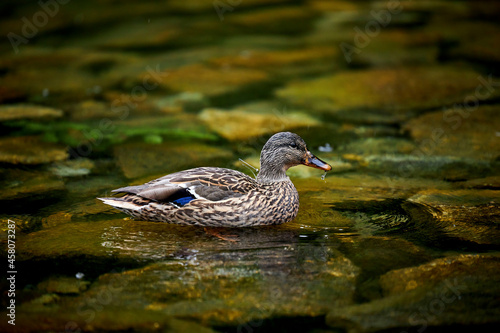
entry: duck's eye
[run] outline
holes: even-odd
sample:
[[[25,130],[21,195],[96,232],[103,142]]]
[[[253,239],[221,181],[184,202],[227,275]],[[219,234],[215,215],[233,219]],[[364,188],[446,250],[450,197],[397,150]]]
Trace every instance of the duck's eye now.
[[[297,147],[297,144],[296,143],[292,143],[288,146],[294,149],[298,148]]]

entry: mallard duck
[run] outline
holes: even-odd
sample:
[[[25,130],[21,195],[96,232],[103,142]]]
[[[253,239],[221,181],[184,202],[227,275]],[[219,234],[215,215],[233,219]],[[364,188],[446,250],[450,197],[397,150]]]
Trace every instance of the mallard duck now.
[[[313,155],[307,148],[305,142],[299,135],[288,132],[280,132],[272,136],[263,147],[260,158],[261,169],[255,179],[241,172],[229,169],[214,167],[200,167],[174,173],[151,181],[142,185],[122,187],[111,192],[126,193],[121,197],[97,198],[104,202],[132,216],[137,219],[209,227],[240,227],[283,224],[292,220],[296,217],[299,207],[298,192],[286,173],[288,168],[301,164],[326,171],[331,170],[331,166]]]

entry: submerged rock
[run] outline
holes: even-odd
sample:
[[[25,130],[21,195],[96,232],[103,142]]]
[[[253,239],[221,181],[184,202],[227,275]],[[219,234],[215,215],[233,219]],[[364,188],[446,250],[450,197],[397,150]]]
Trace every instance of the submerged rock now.
[[[69,160],[65,161],[57,162],[51,165],[49,169],[53,174],[62,177],[72,177],[88,175],[94,167],[95,165],[93,161],[89,159],[85,158],[79,158],[77,159]]]
[[[187,168],[199,166],[206,166],[212,163],[219,165],[232,158],[232,153],[228,150],[210,145],[198,143],[190,143],[168,142],[160,144],[130,143],[115,146],[114,151],[118,164],[127,178],[134,178],[161,173],[165,174]]]
[[[498,115],[500,111],[500,107],[495,105],[483,105],[479,106],[475,104],[481,102],[472,90],[462,104],[457,104],[452,108],[442,111],[425,114],[406,123],[404,127],[416,141],[421,152],[426,155],[437,155],[476,159],[481,160],[492,161],[500,157],[500,148],[499,137],[500,119]],[[478,87],[480,93],[488,93],[487,87]]]
[[[68,114],[71,119],[79,121],[93,119],[115,119],[121,116],[123,114],[120,112],[116,112],[116,110],[113,110],[109,104],[104,102],[92,100],[86,100],[79,103],[73,105],[68,108]]]
[[[15,105],[4,105],[0,106],[0,121],[4,121],[22,119],[44,119],[57,118],[63,116],[63,110],[48,107],[35,105],[29,105],[17,104]]]
[[[73,313],[65,320],[84,321],[77,309],[87,305],[88,299],[113,300],[104,304],[106,310],[96,312],[92,327],[101,327],[105,321],[112,327],[129,323],[118,314],[144,311],[142,319],[130,325],[137,328],[152,318],[173,316],[193,319],[204,324],[217,325],[250,325],[254,322],[278,316],[317,316],[325,314],[331,306],[352,304],[359,268],[330,245],[334,240],[313,241],[305,242],[300,239],[298,226],[280,226],[231,230],[238,235],[238,243],[222,242],[199,228],[149,222],[120,220],[93,222],[74,222],[58,225],[19,237],[18,264],[34,266],[40,265],[56,272],[76,269],[88,276],[100,270],[108,273],[102,275],[85,291],[79,291],[79,296],[64,296],[66,292],[74,293],[77,289],[56,284],[45,282],[39,284],[41,289],[62,294],[54,307],[43,307],[39,304],[24,303],[18,308],[20,312],[49,318],[45,325],[55,325],[63,314]],[[63,263],[83,262],[84,266],[62,267]],[[136,262],[137,269],[125,269],[131,262]],[[37,275],[28,279],[36,284]]]
[[[170,96],[156,99],[154,103],[162,112],[169,113],[180,113],[184,111],[191,112],[195,112],[209,106],[209,102],[207,98],[201,93],[197,92],[183,92]]]
[[[115,301],[124,311],[135,308],[139,304],[148,304],[146,309],[152,312],[195,319],[207,325],[243,325],[279,316],[315,316],[323,314],[330,304],[344,305],[352,303],[353,285],[358,273],[358,268],[336,251],[330,249],[322,258],[316,257],[312,247],[298,245],[292,245],[282,250],[248,247],[244,244],[239,244],[240,251],[219,251],[211,254],[204,251],[192,251],[174,261],[167,261],[155,263],[140,269],[104,275],[76,303],[84,301],[86,297],[94,297],[109,289],[111,283],[119,292],[113,292],[112,296]]]
[[[206,109],[200,114],[200,118],[214,131],[223,137],[232,141],[245,140],[262,135],[275,133],[281,131],[290,130],[300,127],[319,126],[319,121],[304,113],[294,112],[283,114],[277,113],[273,114],[268,112],[264,113],[260,112],[247,111],[243,108],[229,111],[218,109]]]
[[[16,320],[16,330],[23,332],[36,332],[69,331],[92,332],[119,331],[136,331],[147,332],[158,331],[172,333],[197,332],[204,333],[215,333],[216,331],[191,321],[182,320],[167,316],[160,312],[155,312],[137,308],[128,311],[110,304],[111,300],[105,298],[110,294],[106,293],[101,295],[99,299],[89,300],[85,303],[80,303],[79,312],[74,306],[74,301],[59,298],[48,303],[34,301],[29,304],[17,307]],[[5,332],[11,331],[13,326],[4,321],[0,325],[0,329]]]
[[[37,285],[37,289],[50,293],[63,294],[78,294],[86,290],[91,283],[88,281],[80,280],[74,277],[52,277],[42,282]]]
[[[68,156],[68,153],[65,147],[61,145],[53,143],[43,142],[38,136],[25,136],[23,137],[9,137],[0,139],[0,162],[15,164],[42,164],[57,161],[67,160]]]
[[[364,157],[360,157],[361,164],[365,166],[371,171],[384,174],[394,175],[398,177],[411,178],[416,177],[440,179],[454,181],[482,177],[495,173],[496,167],[489,162],[466,158],[461,158],[445,156],[426,156],[418,149],[416,149],[410,154],[405,155],[401,154],[371,155]]]
[[[492,189],[496,190],[500,189],[500,176],[490,176],[492,177],[479,178],[461,182],[459,183],[461,187],[467,188],[484,189]]]
[[[429,190],[418,193],[407,200],[418,205],[417,207],[409,208],[410,213],[414,216],[414,222],[420,230],[421,233],[432,233],[437,237],[441,233],[447,236],[461,240],[478,244],[500,245],[500,230],[498,226],[500,222],[500,204],[497,191],[491,190]],[[434,237],[429,237],[428,240],[432,241]],[[434,239],[435,242],[439,243],[439,239]]]
[[[392,330],[424,330],[429,327],[441,330],[451,329],[457,325],[497,325],[500,312],[498,297],[500,288],[497,282],[500,276],[498,255],[464,255],[457,257],[451,257],[440,259],[415,267],[388,272],[380,280],[387,296],[364,304],[332,309],[326,318],[327,325],[337,328],[341,328],[349,332],[374,332]]]
[[[178,93],[183,92],[200,93],[207,97],[212,98],[224,96],[226,98],[245,95],[253,92],[265,90],[268,87],[270,79],[267,73],[260,70],[254,69],[215,67],[209,67],[205,65],[195,64],[178,68],[168,72],[158,74],[163,75],[159,84],[166,89]]]
[[[247,50],[242,52],[236,56],[228,56],[212,59],[209,62],[217,66],[251,68],[265,70],[269,72],[287,76],[291,75],[316,73],[320,74],[338,67],[338,63],[337,58],[339,53],[336,47],[313,47],[302,49],[263,51],[258,50],[256,51]]]
[[[281,6],[262,8],[245,12],[237,12],[231,15],[227,15],[227,18],[223,21],[232,25],[243,32],[250,32],[254,33],[258,32],[268,34],[289,34],[300,33],[312,25],[312,21],[318,14],[309,8],[296,6],[287,6],[283,5]],[[300,26],[296,22],[301,22]]]
[[[293,82],[275,92],[278,97],[296,106],[307,107],[320,112],[329,113],[341,119],[363,122],[396,123],[409,118],[420,110],[434,108],[464,101],[464,95],[473,93],[481,81],[477,80],[480,74],[468,68],[461,68],[438,66],[434,67],[423,67],[388,69],[376,69],[340,72],[333,75],[310,80]],[[487,100],[497,96],[498,92],[488,95]]]
[[[461,277],[468,277],[477,283],[483,280],[488,280],[500,277],[500,256],[497,254],[490,255],[476,254],[462,254],[462,255],[437,259],[419,266],[400,269],[391,271],[380,277],[380,285],[385,296],[393,295],[424,287],[434,286],[445,280],[449,280]]]
[[[47,172],[26,171],[18,169],[6,169],[1,172],[2,177],[7,179],[1,182],[2,191],[0,193],[0,200],[6,200],[30,197],[34,197],[38,195],[49,194],[53,192],[60,191],[65,189],[65,185],[62,180]]]
[[[365,138],[354,141],[342,146],[337,149],[340,152],[345,152],[350,154],[369,155],[400,154],[407,154],[412,152],[416,147],[411,141],[403,139],[387,137],[388,138],[378,138],[368,137],[370,138]]]

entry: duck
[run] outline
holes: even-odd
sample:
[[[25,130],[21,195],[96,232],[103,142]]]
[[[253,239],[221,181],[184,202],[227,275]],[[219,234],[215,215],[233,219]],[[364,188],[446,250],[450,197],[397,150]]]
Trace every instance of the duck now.
[[[314,156],[307,148],[305,141],[297,134],[289,132],[280,132],[271,136],[262,148],[260,156],[260,169],[255,179],[237,170],[217,167],[200,167],[173,173],[137,186],[128,186],[112,190],[112,192],[123,195],[119,197],[96,198],[138,220],[164,222],[185,225],[209,227],[248,227],[266,225],[277,225],[292,221],[297,215],[299,208],[299,196],[296,188],[286,173],[289,168],[299,165],[304,165],[326,171],[332,170],[331,165]]]

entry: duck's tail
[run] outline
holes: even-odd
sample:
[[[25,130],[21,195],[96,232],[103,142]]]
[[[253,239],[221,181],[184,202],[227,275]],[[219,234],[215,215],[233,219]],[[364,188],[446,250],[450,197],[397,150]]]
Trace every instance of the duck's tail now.
[[[113,207],[127,214],[138,218],[141,214],[141,209],[145,206],[150,204],[151,200],[146,199],[136,196],[132,194],[127,194],[121,197],[117,197],[97,198],[104,203]]]

